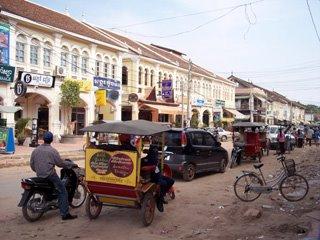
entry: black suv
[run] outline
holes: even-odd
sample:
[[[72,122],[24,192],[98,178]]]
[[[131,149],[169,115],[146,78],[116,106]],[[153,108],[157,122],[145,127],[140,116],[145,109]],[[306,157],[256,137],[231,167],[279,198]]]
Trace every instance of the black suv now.
[[[221,143],[216,141],[212,134],[204,130],[187,128],[183,129],[174,128],[168,132],[167,131],[166,140],[167,152],[173,152],[165,159],[165,163],[169,165],[172,171],[182,175],[184,180],[190,181],[194,178],[196,173],[211,171],[225,172],[226,167],[228,163],[228,153],[221,145]]]

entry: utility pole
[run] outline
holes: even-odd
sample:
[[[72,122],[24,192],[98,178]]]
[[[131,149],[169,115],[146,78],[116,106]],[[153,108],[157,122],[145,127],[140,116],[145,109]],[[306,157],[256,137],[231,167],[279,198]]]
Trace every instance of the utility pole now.
[[[190,84],[192,80],[191,74],[192,66],[192,62],[190,58],[189,60],[188,76],[187,91],[187,127],[190,127],[190,123],[191,117],[190,118],[191,113],[190,102],[190,85],[192,84]]]
[[[182,121],[181,125],[183,129],[185,127],[184,122],[185,122],[184,107],[184,83],[182,79],[181,83],[181,87],[180,85],[181,89],[181,100],[182,112],[182,116],[181,121]]]

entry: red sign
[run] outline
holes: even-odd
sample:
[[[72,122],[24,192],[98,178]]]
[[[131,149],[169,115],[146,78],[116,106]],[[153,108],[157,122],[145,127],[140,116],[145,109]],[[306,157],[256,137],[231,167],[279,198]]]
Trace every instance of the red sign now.
[[[131,158],[128,155],[120,153],[112,156],[109,163],[110,171],[116,176],[122,178],[128,177],[132,173],[133,169],[133,162]]]

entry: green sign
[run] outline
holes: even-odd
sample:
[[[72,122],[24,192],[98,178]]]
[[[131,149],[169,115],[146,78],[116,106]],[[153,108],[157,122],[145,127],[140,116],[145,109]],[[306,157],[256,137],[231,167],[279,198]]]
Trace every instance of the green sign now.
[[[218,98],[215,102],[216,107],[222,106],[223,108],[225,105],[225,101],[224,100],[220,100]]]
[[[13,82],[15,70],[15,67],[5,65],[1,65],[0,63],[0,81],[3,82]]]

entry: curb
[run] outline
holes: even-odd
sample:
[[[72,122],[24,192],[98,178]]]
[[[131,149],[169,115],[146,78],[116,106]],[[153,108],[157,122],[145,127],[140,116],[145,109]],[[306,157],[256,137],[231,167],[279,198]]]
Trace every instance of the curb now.
[[[30,155],[25,155],[27,156],[20,155],[22,156],[16,156],[14,160],[10,159],[0,159],[0,169],[5,168],[20,166],[29,166],[30,164],[30,159],[29,161]],[[69,158],[75,162],[80,161],[85,159],[84,153],[82,156],[79,156],[79,154],[74,154],[70,153],[72,154],[61,154],[61,157],[64,159]],[[77,153],[79,152],[74,152]]]

